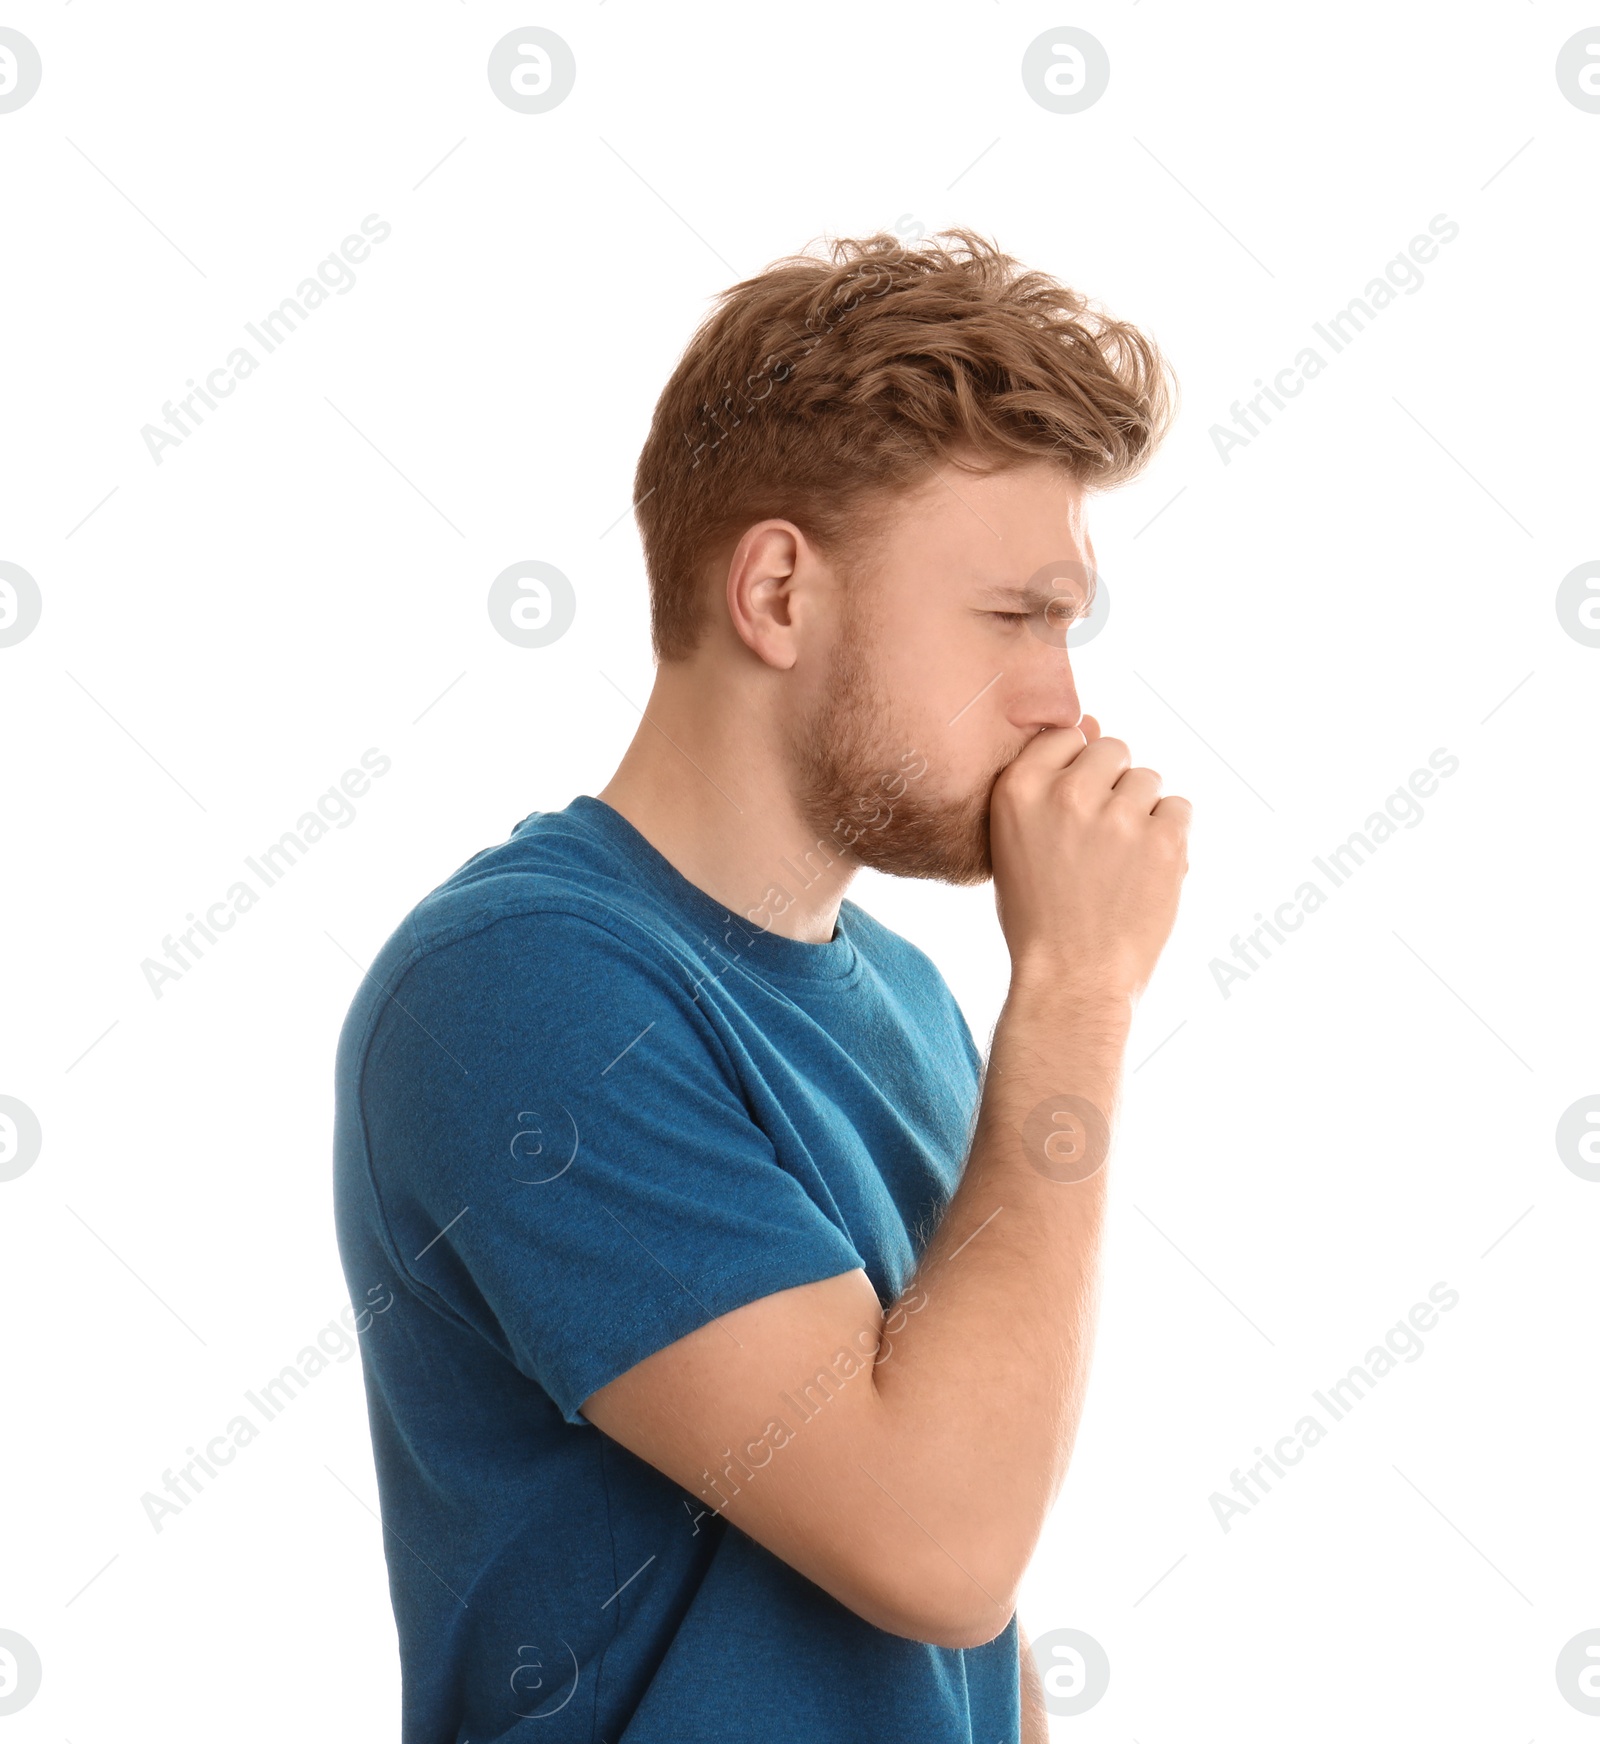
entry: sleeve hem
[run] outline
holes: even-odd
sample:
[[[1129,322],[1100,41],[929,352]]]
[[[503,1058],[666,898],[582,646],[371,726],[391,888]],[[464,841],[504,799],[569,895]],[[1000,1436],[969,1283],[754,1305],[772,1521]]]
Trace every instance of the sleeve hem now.
[[[807,1263],[790,1258],[772,1260],[752,1268],[719,1277],[708,1299],[685,1298],[689,1306],[666,1318],[632,1320],[604,1351],[595,1351],[564,1375],[541,1380],[566,1421],[576,1426],[592,1427],[581,1413],[581,1405],[597,1391],[650,1356],[740,1307],[783,1291],[865,1269],[865,1263],[842,1234],[831,1252],[816,1252]]]

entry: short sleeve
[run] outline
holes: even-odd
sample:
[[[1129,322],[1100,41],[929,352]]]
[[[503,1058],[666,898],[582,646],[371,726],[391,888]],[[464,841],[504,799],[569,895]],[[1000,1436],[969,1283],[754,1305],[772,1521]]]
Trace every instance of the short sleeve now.
[[[863,1267],[855,1245],[784,1166],[745,1102],[723,1040],[697,996],[693,973],[648,939],[629,939],[581,913],[535,912],[496,920],[425,952],[393,988],[375,1027],[362,1076],[361,1101],[375,1191],[396,1257],[424,1299],[477,1329],[547,1392],[570,1423],[590,1394],[656,1351],[747,1301]]]

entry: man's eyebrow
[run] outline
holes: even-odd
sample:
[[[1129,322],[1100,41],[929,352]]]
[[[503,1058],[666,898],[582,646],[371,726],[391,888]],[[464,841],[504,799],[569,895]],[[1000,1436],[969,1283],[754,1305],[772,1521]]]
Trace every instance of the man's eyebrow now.
[[[1056,588],[1029,587],[1012,584],[998,583],[985,586],[979,590],[982,598],[992,602],[1004,602],[1025,610],[1043,612],[1054,602],[1069,598],[1079,602],[1080,614],[1087,603],[1092,603],[1094,587],[1090,585],[1088,602],[1081,599],[1079,590],[1069,579]]]

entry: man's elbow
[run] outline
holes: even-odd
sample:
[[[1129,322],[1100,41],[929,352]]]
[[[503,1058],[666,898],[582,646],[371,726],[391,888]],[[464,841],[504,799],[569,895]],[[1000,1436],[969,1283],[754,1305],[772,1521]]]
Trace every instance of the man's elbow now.
[[[941,1647],[955,1649],[979,1648],[992,1641],[1007,1627],[1015,1613],[1015,1606],[1006,1609],[986,1599],[976,1614],[969,1611],[934,1620],[934,1627],[917,1638]]]
[[[942,1568],[930,1568],[921,1558],[907,1558],[893,1571],[881,1569],[851,1608],[876,1626],[901,1637],[949,1649],[977,1648],[991,1641],[1006,1628],[1016,1610],[1015,1593],[994,1579],[983,1583],[946,1557]]]

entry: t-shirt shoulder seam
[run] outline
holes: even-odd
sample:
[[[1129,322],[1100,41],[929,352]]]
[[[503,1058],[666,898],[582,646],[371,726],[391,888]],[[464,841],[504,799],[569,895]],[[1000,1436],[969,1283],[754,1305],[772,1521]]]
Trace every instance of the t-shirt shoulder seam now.
[[[412,914],[412,932],[421,947],[409,957],[392,983],[396,988],[424,957],[466,942],[502,924],[543,917],[558,916],[580,921],[610,936],[625,948],[648,961],[651,953],[640,945],[652,947],[657,955],[675,961],[670,951],[644,923],[598,898],[578,894],[541,895],[498,912],[481,913],[446,929],[443,937],[427,938]],[[621,922],[622,931],[611,921]]]

